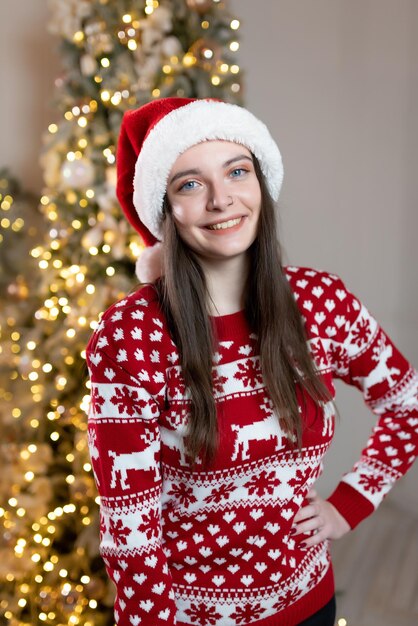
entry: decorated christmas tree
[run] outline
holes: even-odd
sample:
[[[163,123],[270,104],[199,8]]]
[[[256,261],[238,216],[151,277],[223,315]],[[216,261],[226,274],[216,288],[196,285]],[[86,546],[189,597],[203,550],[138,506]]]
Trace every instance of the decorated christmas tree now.
[[[50,30],[59,38],[64,72],[56,81],[56,119],[48,128],[42,160],[45,186],[38,213],[32,202],[31,225],[22,237],[22,199],[9,178],[0,176],[2,274],[1,343],[0,362],[3,400],[0,412],[2,432],[1,454],[4,464],[0,477],[2,536],[0,551],[0,623],[13,626],[68,625],[100,626],[113,623],[113,587],[108,583],[98,549],[98,501],[87,450],[86,422],[89,394],[84,357],[86,344],[101,312],[135,286],[133,263],[143,244],[124,219],[115,197],[115,150],[122,112],[162,96],[212,96],[236,103],[241,101],[240,71],[236,61],[238,21],[229,12],[225,1],[210,0],[51,0]]]

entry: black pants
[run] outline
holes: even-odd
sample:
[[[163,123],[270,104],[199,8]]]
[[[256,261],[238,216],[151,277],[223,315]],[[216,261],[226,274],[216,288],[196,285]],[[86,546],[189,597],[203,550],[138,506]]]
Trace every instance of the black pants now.
[[[334,626],[335,619],[336,613],[336,608],[335,595],[325,606],[316,613],[310,617],[299,624],[298,626]]]

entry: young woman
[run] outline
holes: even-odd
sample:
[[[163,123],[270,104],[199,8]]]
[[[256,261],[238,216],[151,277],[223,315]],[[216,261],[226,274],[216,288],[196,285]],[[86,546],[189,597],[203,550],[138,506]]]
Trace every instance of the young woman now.
[[[375,509],[396,480],[403,475],[414,461],[418,440],[418,376],[369,313],[336,275],[308,268],[282,267],[276,235],[275,207],[284,174],[279,150],[264,124],[243,108],[218,101],[171,98],[155,101],[124,115],[118,148],[118,196],[125,213],[150,248],[139,259],[138,274],[146,285],[105,312],[88,346],[87,358],[91,379],[90,450],[101,501],[101,552],[117,591],[115,615],[118,626],[256,626],[333,625],[335,614],[333,578],[328,541],[341,537]],[[334,377],[358,387],[379,419],[358,463],[342,479],[326,501],[313,490],[334,431]]]

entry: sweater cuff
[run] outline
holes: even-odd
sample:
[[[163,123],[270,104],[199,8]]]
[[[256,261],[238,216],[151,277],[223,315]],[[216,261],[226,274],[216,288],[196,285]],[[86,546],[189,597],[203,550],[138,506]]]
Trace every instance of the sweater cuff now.
[[[335,490],[327,500],[332,504],[345,519],[353,530],[358,524],[375,510],[373,504],[352,487],[343,481],[341,481]]]

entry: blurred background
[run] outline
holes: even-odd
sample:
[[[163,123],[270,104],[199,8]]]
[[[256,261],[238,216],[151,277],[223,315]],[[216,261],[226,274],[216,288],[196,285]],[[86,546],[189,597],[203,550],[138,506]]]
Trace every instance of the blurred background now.
[[[217,2],[213,0],[135,1],[54,0],[34,3],[23,0],[2,0],[0,5],[1,103],[0,145],[2,337],[1,371],[4,390],[1,451],[5,469],[0,480],[0,511],[5,530],[0,550],[0,599],[4,624],[113,624],[110,614],[111,596],[96,549],[97,511],[84,435],[88,388],[84,386],[83,348],[99,311],[133,286],[133,259],[142,245],[127,229],[114,200],[114,142],[122,111],[159,95],[215,95],[244,104],[267,124],[282,151],[285,173],[281,202],[280,234],[288,264],[311,266],[337,273],[366,305],[407,358],[418,365],[418,250],[418,162],[418,4],[413,0],[274,0]],[[418,623],[418,532],[417,463],[399,483],[377,513],[335,547],[340,626],[411,625]],[[374,422],[358,391],[339,384],[336,391],[341,420],[318,487],[325,497],[358,457]]]

